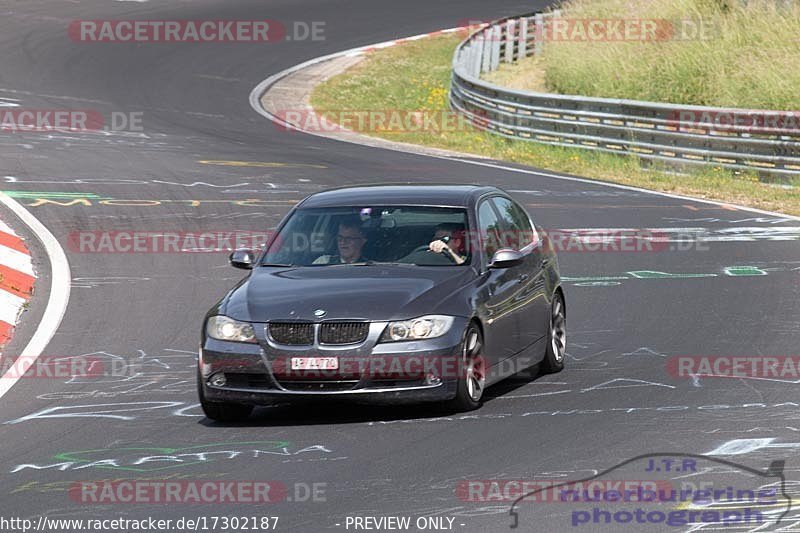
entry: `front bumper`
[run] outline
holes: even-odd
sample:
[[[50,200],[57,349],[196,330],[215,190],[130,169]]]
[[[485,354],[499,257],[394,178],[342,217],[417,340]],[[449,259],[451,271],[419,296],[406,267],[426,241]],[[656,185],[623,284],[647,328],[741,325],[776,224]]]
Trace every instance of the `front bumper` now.
[[[460,367],[461,338],[466,325],[466,319],[456,318],[450,330],[442,337],[421,341],[377,343],[386,323],[372,323],[367,339],[359,345],[328,346],[317,344],[302,347],[277,345],[268,338],[263,324],[254,324],[259,344],[251,344],[221,341],[204,337],[199,356],[199,385],[206,400],[266,405],[281,401],[310,400],[325,398],[336,398],[378,403],[409,403],[450,400],[455,396]],[[291,357],[338,357],[339,369],[335,371],[289,371]],[[225,385],[212,384],[211,379],[221,373],[225,375]]]

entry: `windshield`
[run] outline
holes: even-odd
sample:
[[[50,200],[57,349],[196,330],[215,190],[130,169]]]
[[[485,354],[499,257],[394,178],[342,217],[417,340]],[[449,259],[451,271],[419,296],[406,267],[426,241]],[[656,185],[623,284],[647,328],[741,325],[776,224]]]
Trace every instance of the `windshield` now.
[[[392,263],[427,266],[455,266],[467,264],[470,259],[466,210],[457,208],[410,206],[354,206],[348,207],[301,209],[294,212],[270,245],[262,262],[263,265],[276,264],[298,266],[360,265],[380,263]]]

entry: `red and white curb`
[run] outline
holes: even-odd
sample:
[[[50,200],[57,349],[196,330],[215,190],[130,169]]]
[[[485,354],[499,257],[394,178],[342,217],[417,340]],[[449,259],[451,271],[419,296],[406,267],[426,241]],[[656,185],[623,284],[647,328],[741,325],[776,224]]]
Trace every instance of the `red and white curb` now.
[[[0,399],[11,389],[35,362],[45,349],[55,334],[66,311],[70,296],[71,278],[69,263],[63,249],[53,234],[35,217],[13,198],[0,191],[0,203],[14,215],[26,226],[41,245],[42,252],[41,257],[42,269],[49,269],[50,284],[43,291],[48,294],[44,311],[31,337],[10,368],[0,378]],[[8,283],[0,282],[0,292],[7,292],[10,305],[0,304],[3,313],[10,319],[9,326],[5,341],[16,323],[21,309],[29,298],[36,278],[32,267],[30,254],[23,242],[6,224],[0,222],[0,266],[8,275]]]
[[[371,45],[364,46],[347,51],[346,56],[350,57],[355,56],[404,43],[437,36],[458,32],[469,32],[474,31],[488,24],[477,24],[475,25],[455,27],[398,39],[383,42]]]
[[[14,328],[25,304],[31,297],[36,277],[33,267],[30,252],[22,239],[4,222],[0,221],[0,349],[10,339]]]

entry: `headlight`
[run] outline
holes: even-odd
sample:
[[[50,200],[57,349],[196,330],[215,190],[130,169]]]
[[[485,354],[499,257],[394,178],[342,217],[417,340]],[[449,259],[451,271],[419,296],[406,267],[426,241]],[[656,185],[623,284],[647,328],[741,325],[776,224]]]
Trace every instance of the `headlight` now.
[[[208,336],[214,339],[226,341],[244,342],[253,343],[257,342],[255,337],[254,330],[251,324],[237,321],[225,316],[218,315],[209,318],[206,325],[206,332]]]
[[[443,335],[449,330],[453,323],[455,317],[440,315],[431,315],[403,321],[390,322],[386,327],[381,337],[380,341],[385,342],[419,340],[435,338]]]

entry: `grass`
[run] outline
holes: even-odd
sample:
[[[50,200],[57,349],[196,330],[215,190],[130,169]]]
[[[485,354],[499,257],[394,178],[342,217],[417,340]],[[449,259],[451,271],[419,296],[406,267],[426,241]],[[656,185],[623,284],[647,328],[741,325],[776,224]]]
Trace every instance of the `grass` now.
[[[654,169],[644,170],[635,157],[623,157],[577,149],[556,147],[503,138],[470,128],[402,132],[391,130],[374,130],[365,133],[392,140],[459,151],[607,181],[661,191],[729,202],[800,216],[800,187],[788,189],[760,183],[754,175],[735,176],[726,170],[703,167],[686,176]],[[317,86],[311,96],[312,106],[321,114],[338,110],[401,110],[411,112],[442,112],[448,109],[447,99],[453,50],[463,36],[452,35],[415,41],[374,51],[362,62]]]
[[[659,23],[665,30],[662,38],[647,41],[619,40],[589,42],[585,39],[552,39],[544,43],[542,58],[523,61],[514,71],[512,83],[520,87],[559,93],[713,106],[776,110],[800,110],[800,5],[796,2],[768,0],[589,0],[567,0],[562,6],[561,18],[586,28],[590,19],[617,20],[645,19],[671,22],[671,26]]]
[[[501,68],[497,70],[483,75],[482,79],[501,86],[515,89],[532,91],[537,92],[552,92],[545,82],[545,70],[544,62],[541,57],[532,57],[520,62],[507,64],[503,63]]]

